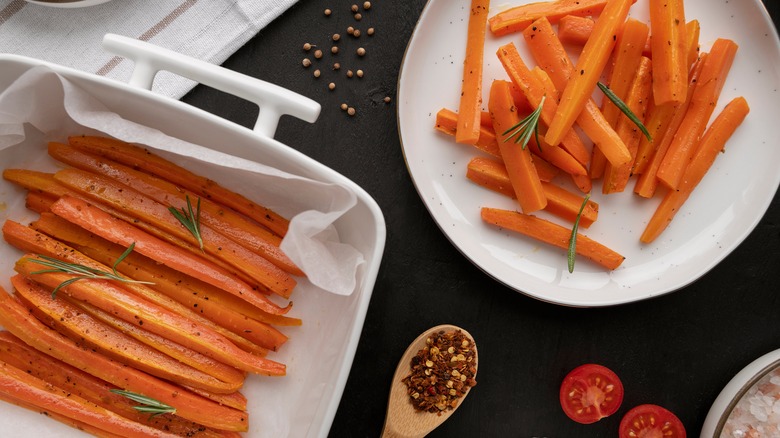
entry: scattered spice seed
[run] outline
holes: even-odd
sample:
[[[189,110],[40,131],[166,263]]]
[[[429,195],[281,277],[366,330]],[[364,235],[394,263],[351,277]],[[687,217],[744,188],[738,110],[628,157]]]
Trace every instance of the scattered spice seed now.
[[[309,51],[312,47],[312,44],[308,43],[304,43],[303,48],[305,51]]]
[[[333,33],[332,40],[335,41],[339,41],[340,37],[340,34],[336,33],[334,35]]]
[[[383,101],[386,103],[390,103],[391,102],[391,98],[389,96],[385,96],[387,97],[384,97]],[[466,342],[465,340],[464,342]]]
[[[372,35],[373,35],[375,31],[373,27],[371,27],[367,29],[367,35],[371,36]]]
[[[364,72],[360,69],[356,71],[356,75],[360,78],[362,78],[364,74]]]
[[[358,11],[359,8],[358,7],[356,4],[353,4],[351,7],[351,11],[354,13]]]
[[[353,33],[353,37],[357,38],[361,35],[361,31],[359,29],[355,29]]]
[[[348,105],[346,103],[342,103],[340,106],[341,109],[345,111],[349,110],[348,109]]]
[[[464,396],[469,389],[476,385],[476,356],[470,341],[461,330],[446,332],[442,330],[432,335],[426,341],[426,346],[417,352],[410,362],[410,374],[402,380],[407,386],[407,393],[415,409],[441,415],[442,411],[455,408],[460,398]]]
[[[358,13],[356,13],[354,14],[354,18],[356,21],[360,21],[362,18],[362,14]]]
[[[339,50],[337,46],[332,46],[331,49],[332,54],[337,54]]]
[[[311,61],[307,58],[304,58],[302,61],[303,68],[304,67],[309,67],[311,65]]]
[[[319,59],[321,58],[323,54],[321,50],[317,49],[314,54],[315,58]]]
[[[366,50],[362,47],[359,47],[356,52],[358,56],[364,56],[366,54]],[[315,55],[316,57],[316,54]]]
[[[367,10],[371,8],[371,3],[369,1],[365,1],[363,4],[364,11],[365,10]]]
[[[348,69],[346,74],[348,78],[354,77],[353,76],[353,71]]]
[[[351,35],[353,35],[355,29],[353,28],[355,27],[349,26],[347,29],[347,33]]]
[[[340,62],[339,64],[338,62],[333,64],[333,69],[335,70],[339,70],[340,68]]]
[[[336,84],[332,82],[328,84],[328,88],[331,90],[334,90],[336,88]]]
[[[321,75],[321,71],[318,69],[314,71],[313,74],[315,78],[319,78]]]
[[[330,16],[332,12],[331,9],[325,9],[324,11],[324,15],[326,16]]]
[[[348,115],[353,116],[355,115],[356,111],[353,107],[349,107],[347,110]]]

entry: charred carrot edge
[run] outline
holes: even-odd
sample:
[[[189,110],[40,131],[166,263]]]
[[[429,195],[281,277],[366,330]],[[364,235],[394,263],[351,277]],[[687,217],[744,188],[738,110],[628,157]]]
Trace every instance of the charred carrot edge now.
[[[659,136],[655,138],[655,147],[636,183],[633,191],[638,195],[647,198],[653,197],[659,183],[656,175],[658,170],[675,135],[687,112],[693,93],[698,85],[700,74],[708,54],[703,52],[691,70],[689,77],[689,83],[686,100],[681,105],[674,105],[672,112],[671,118],[663,132]]]
[[[559,143],[572,126],[590,97],[606,65],[615,43],[615,38],[626,19],[632,0],[612,0],[607,2],[597,20],[590,38],[583,48],[574,70],[574,74],[570,79],[567,85],[562,91],[559,108],[554,118],[548,126],[546,137],[548,142],[554,145]]]
[[[243,375],[239,373],[237,382],[221,382],[218,378],[191,367],[127,335],[95,318],[88,312],[79,311],[78,307],[67,300],[51,298],[51,292],[40,288],[22,288],[17,291],[17,296],[41,322],[86,348],[91,348],[117,361],[163,379],[178,383],[220,392],[234,392],[240,389],[243,384]]]
[[[46,353],[60,360],[121,388],[143,394],[154,395],[155,399],[177,408],[177,415],[208,427],[232,431],[246,431],[248,427],[247,413],[234,409],[225,407],[184,390],[180,387],[118,363],[92,351],[80,348],[71,340],[60,335],[29,316],[26,309],[0,286],[0,325],[33,348]],[[16,276],[11,279],[16,288],[39,287],[34,283]]]
[[[491,208],[482,208],[481,213],[482,219],[488,223],[506,229],[517,232],[545,243],[565,249],[568,247],[571,236],[571,229],[556,224],[532,215],[526,215],[518,212]],[[584,235],[577,233],[576,253],[610,270],[617,269],[625,258],[614,251]]]
[[[617,40],[614,52],[613,68],[607,84],[612,92],[622,100],[626,101],[635,76],[639,68],[642,57],[642,50],[649,34],[649,28],[646,24],[630,17],[626,22]],[[602,102],[602,111],[605,118],[613,127],[617,127],[617,123],[622,113],[618,107],[609,99],[604,98]]]
[[[77,169],[64,169],[55,173],[55,180],[66,187],[91,200],[121,211],[135,219],[139,220],[174,236],[190,244],[186,249],[196,251],[196,257],[202,253],[197,249],[198,243],[190,232],[172,215],[167,206],[138,191],[115,180],[104,176]],[[256,282],[281,295],[289,298],[289,292],[294,289],[296,282],[291,276],[266,258],[255,253],[227,238],[206,224],[200,223],[200,231],[203,242],[203,251],[220,260],[234,269],[240,271]],[[284,256],[278,247],[278,256]]]
[[[688,56],[688,47],[686,35],[686,24],[683,0],[649,0],[650,24],[653,37],[651,41],[653,69],[653,94],[655,105],[662,105],[668,103],[680,103],[685,99],[688,82],[687,76],[689,67]]]
[[[564,89],[574,71],[574,67],[563,45],[553,29],[549,21],[545,18],[540,18],[527,28],[523,33],[526,44],[540,67],[547,72],[550,78],[559,91]],[[597,151],[603,151],[602,159],[606,158],[615,165],[620,165],[630,160],[630,154],[623,142],[605,118],[594,101],[590,98],[576,121],[583,131],[594,143]],[[594,166],[593,159],[586,158],[585,163],[590,162],[591,168]]]
[[[129,166],[155,175],[174,183],[218,204],[224,205],[249,217],[280,236],[284,236],[289,226],[289,220],[276,213],[272,210],[256,203],[220,185],[216,182],[189,171],[155,154],[148,150],[119,140],[104,137],[84,136],[69,137],[69,144],[77,148],[89,151]]]
[[[147,424],[152,427],[165,430],[180,436],[195,435],[207,438],[217,438],[225,436],[225,432],[218,432],[177,416],[169,414],[151,417],[134,409],[135,403],[121,395],[110,392],[113,387],[106,382],[32,348],[7,331],[0,331],[0,360],[52,385],[83,398],[95,404],[118,414],[131,420]]]
[[[605,7],[607,0],[560,0],[532,3],[515,7],[499,13],[490,18],[488,22],[492,33],[497,36],[501,36],[514,32],[522,31],[534,21],[544,16],[552,23],[556,23],[563,17],[568,15],[587,16],[595,16],[600,14]]]
[[[91,232],[117,244],[127,247],[134,243],[136,251],[157,261],[233,294],[269,313],[284,314],[290,309],[291,303],[284,309],[272,302],[266,297],[254,291],[250,286],[234,277],[228,272],[203,260],[184,250],[150,235],[84,201],[66,195],[53,204],[51,208],[53,213]]]
[[[683,173],[695,151],[695,146],[698,142],[707,125],[716,105],[737,51],[738,46],[733,41],[725,39],[718,39],[713,44],[703,67],[696,87],[685,115],[656,174],[660,182],[669,188],[676,189],[680,183]]]
[[[10,397],[92,426],[101,430],[108,430],[112,433],[132,438],[161,437],[176,437],[174,435],[128,419],[59,388],[52,387],[45,382],[1,361],[0,363],[0,392]]]
[[[469,162],[467,169],[467,178],[476,183],[488,189],[509,197],[515,197],[505,166],[500,162],[489,158],[477,157]],[[584,198],[550,182],[542,182],[542,187],[548,202],[544,210],[573,223],[575,221]],[[581,216],[579,225],[584,228],[588,227],[597,219],[598,211],[598,203],[589,200]]]
[[[486,28],[490,0],[471,0],[470,12],[467,29],[465,58],[463,68],[463,79],[458,111],[459,117],[455,139],[457,143],[473,144],[477,142],[479,138],[482,97],[482,88],[483,64]]]
[[[592,32],[595,23],[593,19],[586,17],[571,15],[566,15],[568,16],[561,17],[558,23],[558,35],[562,43],[571,45],[582,46],[586,43]]]
[[[718,155],[724,148],[726,143],[742,122],[749,112],[749,107],[744,97],[738,97],[731,101],[716,118],[703,136],[696,153],[690,164],[686,169],[678,190],[669,190],[651,218],[640,239],[644,243],[649,243],[656,239],[666,228],[711,167]]]
[[[499,144],[504,162],[517,200],[523,211],[528,212],[539,210],[545,207],[546,201],[536,169],[533,164],[529,149],[517,144],[503,133],[509,130],[520,121],[520,117],[512,109],[514,105],[509,88],[509,84],[502,80],[494,80],[491,85],[488,104],[497,138],[501,140]]]
[[[266,258],[278,267],[293,275],[304,276],[303,272],[279,249],[281,238],[232,210],[223,208],[207,199],[200,199],[196,195],[160,178],[138,171],[109,159],[85,152],[64,144],[51,142],[48,147],[49,155],[59,161],[79,169],[108,177],[124,184],[166,206],[181,209],[187,209],[187,196],[194,202],[197,197],[201,202],[201,221],[205,225],[246,248]]]
[[[640,120],[644,120],[652,90],[652,63],[650,59],[642,57],[640,64],[626,98],[625,102],[628,107]],[[605,169],[602,191],[605,194],[622,192],[628,183],[633,165],[633,161],[620,166],[613,166],[608,162]],[[617,124],[617,131],[628,147],[634,158],[636,156],[640,139],[643,135],[635,124],[626,115],[621,115]]]

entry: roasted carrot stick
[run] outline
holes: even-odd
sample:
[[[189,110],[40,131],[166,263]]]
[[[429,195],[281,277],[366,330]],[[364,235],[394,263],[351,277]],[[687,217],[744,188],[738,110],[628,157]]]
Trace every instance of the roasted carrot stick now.
[[[467,178],[484,187],[510,197],[515,197],[505,166],[500,162],[489,158],[477,157],[470,161],[467,168]],[[575,221],[583,201],[583,197],[575,194],[555,184],[542,181],[542,187],[548,201],[544,210],[573,223]],[[597,219],[598,211],[598,203],[589,200],[583,212],[579,223],[581,227],[587,228]]]
[[[744,97],[738,97],[731,101],[715,119],[704,135],[690,164],[686,169],[678,189],[668,191],[654,213],[640,239],[644,243],[649,243],[656,239],[666,228],[710,168],[717,156],[724,148],[727,141],[742,122],[749,112],[749,107]]]
[[[617,40],[613,62],[614,66],[607,84],[612,92],[622,100],[626,101],[635,76],[639,68],[643,48],[648,36],[649,29],[646,24],[630,17],[626,22]],[[609,99],[604,98],[602,104],[602,111],[606,119],[612,126],[617,127],[617,123],[622,113]]]
[[[234,277],[227,272],[182,249],[164,242],[101,210],[78,199],[66,196],[61,198],[51,206],[52,212],[110,241],[128,247],[135,242],[135,250],[159,262],[213,285],[224,289],[269,313],[284,314],[290,309],[291,303],[285,308],[281,308],[266,297],[252,290],[250,286]]]
[[[658,170],[657,175],[660,182],[672,189],[677,189],[683,173],[695,151],[695,146],[703,133],[713,112],[733,61],[738,47],[733,41],[725,39],[718,39],[713,44],[701,71],[700,76],[684,118],[681,123]]]
[[[591,18],[573,15],[568,15],[561,18],[558,23],[558,35],[562,43],[579,46],[584,46],[591,34],[595,23]]]
[[[289,221],[273,211],[248,199],[243,196],[223,187],[216,182],[189,171],[177,165],[146,149],[119,140],[103,137],[75,136],[69,138],[69,144],[81,149],[89,151],[129,166],[160,177],[178,185],[202,197],[226,206],[247,216],[266,227],[278,235],[284,236],[289,226]]]
[[[481,125],[478,141],[472,145],[482,151],[493,156],[500,158],[501,154],[495,137],[495,133],[492,127],[492,121],[490,129]],[[437,112],[436,119],[435,129],[448,135],[454,136],[457,131],[457,126],[459,118],[458,114],[451,110],[443,108]]]
[[[517,232],[545,243],[565,249],[568,247],[572,232],[569,229],[532,215],[526,215],[518,212],[491,208],[482,208],[481,212],[482,218],[485,222],[499,227]],[[583,235],[578,233],[577,237],[576,254],[587,258],[608,269],[615,269],[623,262],[624,257],[601,244]]]
[[[575,72],[562,92],[559,109],[549,126],[546,136],[547,141],[554,145],[560,143],[564,136],[571,128],[590,97],[602,73],[614,46],[616,35],[625,22],[632,0],[609,0],[605,5],[594,27],[591,37],[585,45],[575,67]]]
[[[514,105],[509,89],[510,85],[504,80],[494,80],[491,86],[488,104],[497,138],[500,139],[499,144],[507,171],[518,202],[523,211],[532,212],[544,208],[546,203],[537,171],[533,164],[529,149],[517,144],[508,138],[508,134],[503,134],[519,122],[520,118],[513,109]]]
[[[688,81],[687,77],[689,65],[688,58],[688,48],[686,34],[686,24],[683,0],[649,0],[650,24],[652,33],[651,46],[653,54],[653,91],[654,101],[657,106],[672,102],[679,103],[685,99]]]
[[[38,171],[23,169],[5,169],[3,172],[3,178],[24,188],[33,193],[58,198],[64,195],[74,193],[66,188],[54,180],[53,174]]]
[[[110,383],[120,388],[147,395],[176,408],[179,416],[213,428],[232,431],[246,431],[248,427],[247,414],[241,411],[214,403],[172,384],[116,362],[94,352],[80,348],[71,340],[51,330],[34,318],[30,318],[27,309],[0,287],[0,325],[29,345],[58,359]],[[11,279],[16,288],[39,287],[34,283],[16,276]]]
[[[640,120],[644,120],[648,104],[651,99],[652,85],[652,63],[650,59],[642,57],[640,64],[626,98],[625,102],[628,107]],[[620,166],[613,166],[608,162],[605,169],[602,191],[605,194],[621,192],[625,189],[629,179],[633,165],[633,161]],[[617,124],[617,131],[628,147],[634,157],[636,155],[640,139],[643,135],[635,123],[625,115],[621,115]]]
[[[49,210],[50,205],[54,203],[58,198],[42,193],[32,192],[28,192],[25,199],[25,206],[29,209],[38,213],[41,213]]]
[[[556,23],[563,17],[568,15],[589,16],[599,15],[605,7],[607,0],[558,0],[525,4],[500,12],[489,19],[490,28],[492,33],[498,37],[509,33],[522,31],[534,21],[544,16],[552,23]]]
[[[462,86],[458,112],[458,125],[455,139],[457,143],[474,144],[478,141],[480,128],[480,117],[482,101],[482,78],[486,25],[489,9],[490,0],[471,0],[470,12],[466,37],[466,49],[463,70]]]
[[[90,425],[102,430],[130,438],[165,437],[176,438],[174,434],[162,431],[128,419],[59,388],[53,387],[45,382],[3,362],[0,362],[0,392],[9,396],[45,410],[50,410],[64,416]]]

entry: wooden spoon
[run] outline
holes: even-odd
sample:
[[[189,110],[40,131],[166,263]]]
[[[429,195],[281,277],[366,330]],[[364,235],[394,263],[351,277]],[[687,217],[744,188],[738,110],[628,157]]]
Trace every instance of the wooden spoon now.
[[[426,339],[436,332],[442,330],[449,332],[459,330],[466,336],[472,340],[472,346],[474,350],[475,366],[475,378],[478,361],[477,347],[473,337],[465,330],[453,325],[439,325],[424,332],[411,343],[401,358],[394,374],[390,392],[387,412],[382,434],[382,438],[416,438],[425,436],[449,418],[460,405],[468,394],[470,389],[466,390],[465,394],[459,399],[455,408],[442,411],[440,415],[433,413],[415,410],[409,398],[406,384],[401,380],[411,372],[410,362],[411,358],[426,345]]]

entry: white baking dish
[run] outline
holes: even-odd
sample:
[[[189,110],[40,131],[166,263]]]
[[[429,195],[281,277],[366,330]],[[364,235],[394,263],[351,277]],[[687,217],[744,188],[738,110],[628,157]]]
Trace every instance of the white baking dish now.
[[[0,54],[0,94],[26,72],[43,64],[97,98],[112,111],[126,119],[158,130],[173,137],[320,182],[341,185],[354,193],[358,203],[333,223],[342,243],[349,244],[361,253],[366,262],[358,270],[356,288],[347,296],[319,292],[315,298],[307,300],[306,291],[295,291],[296,315],[305,321],[302,327],[284,331],[290,335],[290,340],[274,358],[288,364],[288,376],[276,379],[250,377],[244,391],[249,400],[251,437],[279,436],[306,437],[327,436],[348,376],[381,260],[385,239],[384,219],[376,202],[362,189],[340,174],[273,139],[279,116],[288,114],[313,122],[319,114],[319,105],[308,99],[273,85],[147,44],[117,36],[107,35],[103,46],[116,54],[135,59],[136,68],[130,85],[29,58]],[[149,92],[154,75],[161,70],[172,72],[257,103],[261,108],[255,130],[250,130],[178,101]],[[45,436],[72,437],[83,436],[80,432],[10,404],[0,403],[0,422],[3,426],[2,436]],[[0,180],[0,222],[10,218],[21,221],[34,218],[34,214],[24,212],[23,192]],[[0,150],[0,165],[42,167],[41,160],[48,160],[42,141],[38,152],[20,154],[16,147]],[[0,278],[5,287],[12,272],[14,249],[0,241]],[[280,406],[294,405],[296,409],[280,411]],[[309,349],[314,342],[317,349]]]

